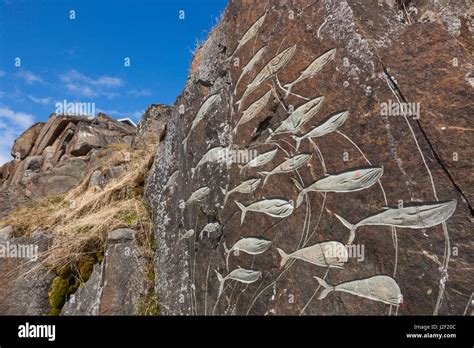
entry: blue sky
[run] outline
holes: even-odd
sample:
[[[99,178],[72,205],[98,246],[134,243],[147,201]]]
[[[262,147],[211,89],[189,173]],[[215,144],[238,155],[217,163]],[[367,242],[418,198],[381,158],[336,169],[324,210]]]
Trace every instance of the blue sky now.
[[[0,0],[0,164],[11,160],[10,151],[14,139],[33,123],[46,120],[55,109],[55,104],[62,101],[95,103],[96,112],[103,111],[115,117],[131,116],[136,122],[149,104],[158,103],[172,104],[183,89],[196,42],[204,40],[226,6],[228,0]],[[129,67],[123,66],[127,57],[131,60]],[[20,58],[20,66],[16,66],[16,58]]]

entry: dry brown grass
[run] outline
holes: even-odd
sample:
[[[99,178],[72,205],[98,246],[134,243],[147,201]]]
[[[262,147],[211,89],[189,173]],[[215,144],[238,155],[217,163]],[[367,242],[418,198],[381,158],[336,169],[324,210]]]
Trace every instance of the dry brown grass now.
[[[83,258],[97,255],[103,252],[108,232],[117,228],[132,228],[137,231],[138,240],[144,256],[151,258],[153,254],[152,248],[153,238],[152,223],[142,196],[145,178],[152,164],[155,153],[156,144],[145,148],[133,149],[128,145],[122,144],[112,144],[104,148],[98,156],[98,163],[77,187],[60,197],[49,197],[23,207],[13,212],[3,221],[1,225],[11,225],[23,236],[37,230],[46,230],[51,231],[52,245],[41,257],[41,264],[49,269],[59,273],[64,269],[73,269],[79,266]],[[89,188],[90,175],[96,170],[102,171],[119,164],[125,165],[126,169],[122,175],[108,182],[104,188],[94,187]]]

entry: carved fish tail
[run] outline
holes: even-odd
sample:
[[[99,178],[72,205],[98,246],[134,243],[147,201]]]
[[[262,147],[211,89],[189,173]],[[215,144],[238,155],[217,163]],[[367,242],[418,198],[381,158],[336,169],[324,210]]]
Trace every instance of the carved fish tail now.
[[[236,201],[235,202],[239,208],[242,212],[241,217],[241,225],[243,224],[245,217],[246,211],[247,213],[247,208],[242,204]]]
[[[291,92],[291,90],[293,86],[294,83],[290,83],[288,84],[287,84],[283,86],[285,90],[286,94],[285,93],[285,97],[289,97],[288,96]]]
[[[266,171],[262,171],[264,172],[260,172],[259,174],[265,177],[263,183],[262,182],[262,187],[264,186],[269,177],[270,177],[271,173]]]
[[[228,266],[228,262],[230,254],[232,250],[231,248],[230,250],[226,247],[225,243],[223,244],[226,256],[226,266],[227,272],[229,268]]]
[[[224,196],[223,206],[225,206],[226,202],[228,198],[228,193],[225,189],[221,188],[220,187],[222,194],[223,192]]]
[[[348,242],[348,244],[351,244],[353,241],[355,237],[355,232],[357,228],[357,224],[352,224],[340,216],[336,214],[334,214],[338,219],[346,228],[350,229],[350,234]]]
[[[215,271],[215,272],[217,276],[219,283],[219,287],[218,298],[220,297],[223,291],[224,286],[225,278],[223,278],[221,274],[216,270]]]
[[[294,136],[293,134],[292,138],[295,140],[296,144],[297,145],[295,145],[297,152],[301,144],[302,138],[300,137]]]
[[[278,248],[277,249],[278,252],[282,258],[282,259],[280,263],[280,268],[281,268],[285,265],[289,258],[289,255],[285,253],[282,249]]]
[[[330,292],[335,290],[335,287],[330,285],[324,280],[321,278],[315,276],[314,278],[315,278],[324,289],[323,290],[320,294],[318,298],[320,300],[325,298]]]
[[[296,204],[296,208],[298,208],[301,204],[306,194],[307,193],[303,190],[301,191],[300,191],[297,197]]]

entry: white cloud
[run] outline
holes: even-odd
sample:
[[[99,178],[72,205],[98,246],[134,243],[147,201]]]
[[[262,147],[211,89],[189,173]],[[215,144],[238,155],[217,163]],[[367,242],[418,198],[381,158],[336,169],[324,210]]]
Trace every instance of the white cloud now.
[[[51,97],[40,98],[29,95],[28,94],[28,98],[34,102],[43,105],[50,105],[51,103]]]
[[[42,78],[39,76],[30,71],[26,70],[22,70],[16,74],[20,78],[24,79],[27,84],[32,84],[36,82],[43,82]]]
[[[126,92],[127,94],[128,95],[136,97],[146,96],[150,96],[152,94],[150,90],[146,89],[136,90],[138,89],[133,89]]]
[[[12,124],[23,129],[25,129],[30,126],[33,122],[34,118],[34,116],[30,114],[22,112],[16,112],[7,107],[0,107],[0,119],[2,118],[8,120]]]
[[[30,114],[22,112],[17,112],[6,106],[1,106],[0,109],[0,165],[12,160],[10,152],[15,139],[34,122],[34,116]]]
[[[116,92],[110,90],[124,85],[124,81],[120,78],[109,76],[102,76],[95,79],[88,76],[76,70],[69,70],[67,73],[60,75],[60,79],[71,93],[90,98],[104,96],[112,98],[120,95]]]

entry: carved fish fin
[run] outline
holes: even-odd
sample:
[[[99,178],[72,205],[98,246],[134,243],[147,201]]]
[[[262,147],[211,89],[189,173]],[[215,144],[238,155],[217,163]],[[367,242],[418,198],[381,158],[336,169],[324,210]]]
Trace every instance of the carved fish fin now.
[[[215,272],[217,276],[219,283],[219,289],[218,298],[220,297],[223,291],[224,284],[225,280],[220,273],[216,270],[215,271]]]

